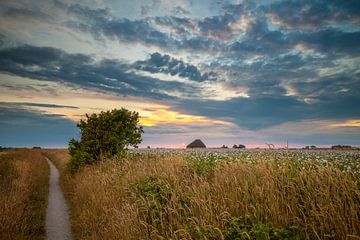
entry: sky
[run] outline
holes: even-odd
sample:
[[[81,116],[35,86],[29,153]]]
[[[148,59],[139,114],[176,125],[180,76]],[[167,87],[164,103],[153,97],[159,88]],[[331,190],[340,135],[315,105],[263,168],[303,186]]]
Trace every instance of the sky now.
[[[144,128],[143,141],[140,147],[183,147],[194,139],[200,138],[209,147],[238,144],[244,144],[249,147],[261,147],[271,142],[277,147],[284,147],[288,141],[290,147],[301,147],[306,145],[327,146],[338,144],[360,146],[360,0],[261,0],[257,1],[233,0],[74,0],[1,0],[0,16],[0,146],[21,146],[66,147],[70,138],[79,138],[79,131],[75,124],[87,113],[99,112],[123,107],[140,113],[140,123]]]

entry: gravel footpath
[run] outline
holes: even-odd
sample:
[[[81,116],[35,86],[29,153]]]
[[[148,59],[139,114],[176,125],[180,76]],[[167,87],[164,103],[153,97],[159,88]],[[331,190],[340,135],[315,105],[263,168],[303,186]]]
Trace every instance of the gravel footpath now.
[[[68,240],[72,239],[71,232],[71,227],[69,219],[68,208],[63,193],[59,184],[59,173],[55,165],[47,158],[46,159],[50,167],[49,193],[48,198],[48,204],[46,214],[46,235],[48,240]]]

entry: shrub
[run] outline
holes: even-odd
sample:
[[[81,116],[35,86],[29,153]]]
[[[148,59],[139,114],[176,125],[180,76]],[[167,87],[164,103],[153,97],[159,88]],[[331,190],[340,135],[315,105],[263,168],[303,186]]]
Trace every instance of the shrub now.
[[[233,217],[230,219],[224,235],[225,240],[261,240],[265,239],[274,240],[300,240],[304,238],[293,230],[281,228],[281,229],[271,227],[265,224],[260,223],[256,224],[252,223],[249,215],[245,215],[244,217]]]
[[[184,227],[193,240],[204,240],[202,239],[215,240],[222,239],[221,230],[212,226],[199,226],[195,224],[189,224]]]
[[[160,178],[155,176],[148,176],[148,177],[141,179],[133,185],[133,188],[138,197],[143,197],[143,198],[152,200],[157,205],[162,208],[167,204],[171,197],[173,193],[173,187],[171,182],[165,179]]]
[[[136,146],[142,141],[141,136],[143,132],[142,127],[138,126],[139,116],[137,112],[132,112],[124,108],[120,109],[115,109],[111,111],[102,112],[99,114],[92,114],[90,115],[86,114],[86,119],[80,121],[77,125],[80,129],[81,135],[80,142],[72,138],[69,142],[69,150],[71,157],[69,164],[70,171],[74,171],[86,164],[90,164],[97,161],[103,157],[111,157],[117,154],[122,154],[127,146]]]
[[[171,218],[174,222],[174,219],[185,215],[184,211],[189,205],[189,201],[187,197],[182,195],[175,187],[173,180],[158,176],[147,176],[140,179],[130,186],[132,190],[136,195],[136,203],[139,210],[138,215],[139,219],[143,221],[154,230],[165,236],[171,232],[169,230],[177,227],[171,224]],[[149,232],[148,238],[151,238],[151,234]]]

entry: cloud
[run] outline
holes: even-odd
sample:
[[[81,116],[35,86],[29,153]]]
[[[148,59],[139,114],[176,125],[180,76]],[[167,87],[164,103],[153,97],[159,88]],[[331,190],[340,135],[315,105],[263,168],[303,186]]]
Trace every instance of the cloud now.
[[[187,64],[182,61],[156,53],[147,60],[138,62],[134,64],[127,64],[114,60],[105,59],[99,62],[94,61],[90,56],[79,54],[69,54],[58,49],[26,46],[10,49],[4,49],[0,51],[0,69],[4,72],[34,79],[55,81],[73,84],[86,88],[93,88],[121,94],[127,96],[139,96],[154,99],[166,99],[171,101],[176,111],[193,115],[198,115],[221,120],[227,119],[246,129],[260,129],[290,121],[313,118],[346,118],[360,114],[356,104],[360,95],[357,91],[359,83],[355,75],[349,75],[347,80],[343,81],[344,77],[327,77],[322,78],[317,75],[309,75],[309,77],[317,77],[316,81],[304,81],[300,79],[307,75],[303,68],[309,61],[316,66],[316,59],[302,57],[298,55],[283,55],[275,57],[272,61],[265,59],[256,60],[252,64],[234,68],[235,72],[241,70],[252,77],[249,81],[234,81],[224,82],[203,80],[205,74],[201,74],[195,66]],[[175,81],[170,78],[167,82],[154,75],[144,76],[135,72],[137,67],[149,72],[171,74],[195,80],[196,81]],[[314,99],[315,103],[310,104],[305,100],[309,98]],[[236,92],[244,87],[248,89],[247,92]],[[329,98],[329,94],[333,94],[336,98]],[[352,89],[347,91],[338,91],[342,89]],[[239,75],[242,79],[245,75]]]
[[[356,120],[348,120],[341,122],[336,123],[329,125],[332,127],[360,127],[360,120],[358,119]]]
[[[77,136],[76,124],[75,123],[60,116],[56,115],[43,114],[37,111],[31,111],[3,104],[0,104],[0,129],[1,133],[0,138],[0,146],[29,146],[27,147],[35,146],[58,147],[65,147],[69,139]]]
[[[172,11],[173,15],[185,16],[190,14],[190,12],[184,8],[180,6],[176,6]]]
[[[230,122],[219,120],[215,120],[211,119],[201,116],[182,114],[181,113],[165,109],[157,109],[159,110],[152,111],[150,115],[141,117],[140,124],[147,126],[154,126],[168,124],[182,125],[207,126],[222,125],[227,126],[235,126]]]
[[[69,14],[78,17],[66,22],[66,26],[82,31],[92,33],[95,38],[100,40],[104,37],[112,39],[116,39],[122,42],[140,43],[149,46],[156,46],[166,50],[179,49],[186,50],[190,49],[195,51],[212,49],[218,51],[223,49],[223,41],[231,40],[236,37],[239,31],[255,37],[259,31],[266,31],[266,18],[255,13],[256,9],[255,5],[248,6],[240,5],[232,6],[225,10],[219,15],[196,20],[183,16],[154,16],[133,20],[125,18],[118,18],[113,16],[108,9],[93,9],[77,4],[67,6]],[[184,7],[177,6],[173,9],[184,11]],[[236,7],[240,12],[230,11],[231,7]],[[147,15],[147,10],[142,12]],[[236,24],[242,27],[235,27]]]
[[[231,37],[232,33],[231,29],[229,26],[230,22],[232,22],[234,16],[230,15],[225,15],[223,16],[218,16],[206,18],[198,22],[199,27],[203,37],[217,39],[225,39]]]
[[[315,49],[324,53],[331,53],[331,51],[335,53],[344,53],[352,55],[359,55],[360,44],[358,40],[360,37],[360,32],[346,32],[332,28],[328,28],[326,29],[320,29],[314,32],[302,32],[294,34],[291,38],[298,39],[298,43],[305,43],[309,47]]]
[[[79,109],[79,107],[66,105],[49,104],[43,103],[45,104],[40,103],[26,102],[18,102],[14,103],[6,102],[0,102],[0,106],[3,105],[11,106],[24,107],[33,107],[50,108],[62,108],[75,109]]]
[[[76,4],[74,5],[69,5],[67,8],[68,13],[77,17],[76,19],[70,20],[65,23],[68,27],[87,32],[89,32],[97,39],[101,40],[102,35],[112,39],[117,39],[126,42],[137,42],[145,44],[167,46],[173,42],[166,34],[155,29],[152,25],[150,19],[133,20],[133,21],[126,18],[122,18],[118,19],[113,17],[110,13],[108,9],[93,9]]]
[[[45,13],[38,11],[33,10],[25,8],[7,8],[1,15],[2,18],[21,19],[27,19],[38,20],[42,20],[42,21],[46,19],[48,21],[52,20],[53,18],[49,15]]]
[[[167,100],[204,98],[211,99],[224,99],[236,97],[247,97],[245,89],[237,89],[233,90],[222,87],[222,82],[215,81],[214,73],[210,72],[201,74],[199,70],[195,66],[176,59],[170,58],[169,56],[156,53],[147,61],[140,61],[134,64],[124,63],[116,60],[106,59],[96,62],[91,56],[80,54],[69,54],[58,49],[46,47],[21,46],[21,47],[0,50],[0,71],[10,74],[41,80],[54,81],[73,84],[86,88],[96,88],[105,91],[113,92],[127,96],[139,96],[154,99],[167,99]],[[156,72],[166,75],[161,77],[155,74],[142,74],[136,69],[141,69],[152,73]],[[171,75],[175,75],[181,79],[174,80]]]
[[[146,71],[153,73],[164,73],[172,75],[172,76],[177,75],[180,77],[185,78],[196,81],[203,81],[215,78],[215,72],[205,73],[201,73],[197,67],[191,64],[184,63],[182,60],[178,60],[167,55],[162,55],[156,51],[155,53],[151,54],[149,59],[144,61],[137,61],[134,65],[136,69]]]
[[[359,5],[357,1],[288,1],[253,2],[243,1],[239,4],[220,3],[212,13],[207,15],[194,15],[194,7],[200,2],[193,2],[191,6],[181,3],[161,1],[161,6],[148,12],[144,11],[143,16],[123,17],[116,9],[104,8],[97,8],[88,4],[67,4],[55,1],[56,10],[50,11],[49,16],[43,16],[44,8],[33,7],[24,1],[20,4],[10,4],[3,16],[19,23],[24,20],[49,21],[52,27],[87,37],[90,42],[101,44],[110,51],[117,49],[119,53],[126,48],[126,52],[109,56],[97,52],[93,55],[77,53],[81,51],[74,47],[71,54],[63,49],[60,40],[54,39],[54,48],[43,47],[43,42],[34,41],[38,46],[13,47],[18,34],[10,29],[0,35],[0,45],[8,47],[0,49],[0,70],[3,74],[59,83],[119,95],[125,98],[138,97],[153,101],[167,101],[167,113],[157,112],[165,118],[178,114],[186,116],[198,116],[215,121],[233,122],[244,131],[256,132],[292,122],[331,120],[341,122],[359,118],[359,69]],[[29,106],[27,108],[48,109],[52,106]],[[149,5],[137,2],[135,11],[140,11],[140,6]],[[21,86],[22,95],[32,87]],[[37,31],[31,31],[42,38],[41,26]],[[1,87],[16,90],[7,83]],[[176,16],[172,16],[172,11],[178,11]],[[182,120],[177,119],[180,126]],[[64,109],[68,112],[73,109]]]
[[[314,29],[335,23],[360,23],[360,6],[359,1],[353,0],[348,1],[334,0],[325,0],[315,1],[301,0],[291,1],[285,0],[287,1],[280,1],[272,4],[268,7],[267,12],[268,17],[272,20],[272,22],[286,29]]]
[[[231,121],[243,129],[256,130],[267,128],[287,122],[314,119],[347,119],[360,117],[360,110],[356,107],[356,103],[360,100],[358,96],[338,96],[335,98],[328,98],[316,103],[309,104],[292,96],[279,96],[269,95],[267,96],[260,96],[248,98],[236,98],[225,101],[193,101],[189,100],[175,103],[173,108],[177,111],[183,112],[187,114],[197,114],[214,119],[221,119]]]
[[[95,88],[127,95],[148,97],[156,99],[170,99],[173,98],[164,92],[175,89],[186,91],[187,86],[178,82],[166,82],[134,74],[128,71],[133,66],[114,60],[106,59],[96,63],[90,56],[81,54],[69,54],[58,49],[46,47],[23,46],[15,48],[0,50],[0,61],[1,65],[0,70],[7,73],[14,74],[19,76],[43,80],[57,81],[79,85],[86,88]]]
[[[5,35],[0,33],[0,48],[3,47],[5,39],[6,38]]]

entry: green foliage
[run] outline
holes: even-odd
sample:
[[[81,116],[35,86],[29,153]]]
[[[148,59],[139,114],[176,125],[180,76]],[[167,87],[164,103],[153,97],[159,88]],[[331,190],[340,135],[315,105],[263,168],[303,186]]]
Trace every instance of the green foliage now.
[[[190,155],[185,157],[185,160],[188,168],[195,173],[202,176],[205,176],[210,174],[215,170],[218,160],[216,157],[211,155],[206,157],[199,157],[192,155]]]
[[[303,238],[293,230],[280,228],[280,229],[271,227],[265,224],[260,223],[256,224],[252,224],[250,217],[247,215],[243,217],[235,217],[231,218],[226,229],[224,236],[225,240],[262,240],[266,239],[271,240],[299,240]]]
[[[142,179],[137,182],[133,185],[133,188],[138,197],[141,197],[153,202],[154,204],[155,205],[160,207],[161,208],[165,206],[170,199],[173,193],[173,188],[171,182],[165,179],[159,177],[153,176],[149,176],[147,177]]]
[[[170,219],[175,217],[170,215],[174,214],[186,214],[182,211],[189,205],[189,200],[179,192],[175,188],[174,184],[171,180],[157,176],[148,176],[139,180],[132,185],[131,188],[136,195],[136,203],[139,209],[139,218],[158,230],[161,233],[165,235],[169,232],[169,228],[175,227],[170,224]]]
[[[141,136],[143,132],[142,127],[138,127],[139,116],[137,112],[132,112],[124,108],[119,109],[115,109],[111,111],[102,112],[99,114],[92,114],[90,115],[86,114],[86,119],[79,122],[77,126],[80,128],[81,134],[80,142],[72,138],[69,142],[69,150],[71,157],[69,164],[70,171],[74,171],[86,164],[90,164],[99,160],[103,157],[111,157],[117,154],[123,154],[125,148],[129,146],[136,146],[142,141]]]
[[[229,223],[228,224],[227,229],[224,235],[225,240],[234,240],[251,239],[249,234],[249,230],[250,230],[252,225],[249,217],[245,215],[245,217],[234,218],[230,219]]]
[[[259,224],[254,226],[253,226],[251,230],[250,231],[250,236],[255,240],[270,239],[270,234],[272,230],[273,229],[264,224]]]
[[[208,239],[209,240],[216,240],[221,239],[221,232],[220,230],[210,226],[199,226],[192,224],[187,224],[185,227],[185,228],[190,235],[191,237],[191,239],[198,240]]]

